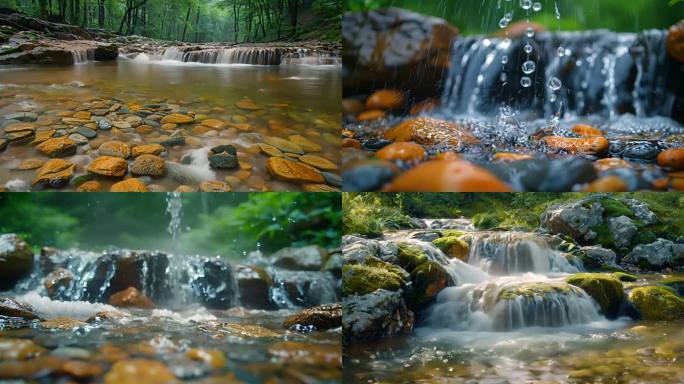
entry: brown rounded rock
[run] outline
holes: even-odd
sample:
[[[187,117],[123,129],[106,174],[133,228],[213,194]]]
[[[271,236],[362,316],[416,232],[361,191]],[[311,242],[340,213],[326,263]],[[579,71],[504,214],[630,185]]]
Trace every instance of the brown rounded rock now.
[[[425,117],[420,117],[407,120],[397,125],[385,133],[384,138],[396,142],[408,142],[413,141],[419,144],[424,145],[449,144],[459,146],[466,144],[478,144],[479,140],[471,134],[456,124],[451,122]]]
[[[31,159],[26,159],[20,162],[18,166],[17,167],[18,170],[29,170],[39,168],[44,164],[44,160],[33,158],[29,158]]]
[[[100,156],[89,164],[87,168],[88,171],[94,173],[105,176],[114,177],[122,177],[126,174],[128,167],[128,163],[123,159],[119,157],[105,156]]]
[[[366,103],[366,108],[370,110],[372,109],[387,110],[399,109],[403,107],[405,103],[405,98],[402,92],[395,90],[387,89],[375,91],[367,100]]]
[[[374,120],[378,119],[383,118],[386,116],[384,111],[380,110],[368,110],[357,115],[357,120],[361,122]]]
[[[666,44],[669,55],[678,61],[684,63],[684,19],[678,23],[679,24],[674,25],[669,29]]]
[[[161,177],[165,172],[165,161],[160,157],[155,155],[149,154],[143,154],[135,158],[132,164],[131,168],[131,172],[136,175],[144,176]]]
[[[46,162],[37,172],[35,177],[32,183],[33,185],[40,184],[55,187],[61,186],[67,183],[73,175],[75,166],[72,162],[61,159],[51,159]]]
[[[342,147],[345,148],[352,148],[361,149],[362,147],[361,143],[357,140],[352,138],[344,138],[342,141]]]
[[[161,123],[164,124],[170,123],[175,124],[186,124],[194,122],[194,118],[190,116],[182,114],[174,113],[168,115],[161,119]]]
[[[319,156],[311,155],[303,155],[299,157],[300,161],[306,164],[322,170],[337,170],[338,166],[331,161],[325,158]]]
[[[95,180],[90,180],[92,181],[87,181],[83,183],[76,188],[76,191],[81,192],[98,192],[102,191],[102,187],[101,183]]]
[[[133,147],[132,152],[132,156],[135,157],[139,156],[143,154],[159,155],[165,151],[165,147],[159,144],[150,144],[146,145],[140,145]]]
[[[76,154],[77,145],[76,142],[66,137],[61,137],[57,138],[51,138],[40,143],[36,148],[39,151],[50,157],[64,157],[74,155]]]
[[[493,161],[509,162],[527,160],[532,160],[533,158],[534,157],[528,154],[515,153],[511,153],[499,152],[501,153],[496,153],[493,157]]]
[[[98,149],[98,153],[103,156],[111,156],[126,159],[131,156],[131,150],[129,145],[125,143],[120,141],[113,140],[104,143],[100,145]]]
[[[275,177],[286,181],[295,182],[324,183],[324,177],[312,167],[299,163],[278,157],[270,157],[267,162],[267,169],[269,173]]]
[[[230,186],[227,183],[218,181],[204,181],[199,184],[199,190],[202,192],[230,192],[231,190]]]
[[[146,296],[134,287],[129,287],[126,289],[112,294],[109,300],[109,304],[119,307],[130,307],[147,309],[151,309],[155,308],[153,302]]]
[[[658,165],[662,167],[673,168],[671,169],[679,170],[684,169],[684,148],[680,148],[676,149],[671,149],[663,151],[658,155],[657,160]]]
[[[424,159],[426,155],[426,152],[422,146],[411,142],[397,142],[386,146],[376,152],[376,157],[386,160],[392,161],[396,160],[407,161],[416,161]]]
[[[261,109],[260,107],[255,104],[253,100],[247,99],[243,99],[234,104],[239,108],[244,110],[248,110],[252,111]]]
[[[462,160],[454,161],[429,161],[421,164],[397,177],[384,191],[389,192],[504,192],[513,191],[509,186],[488,171]]]
[[[201,125],[212,129],[222,129],[226,127],[227,125],[228,124],[220,120],[214,119],[206,119],[201,122]]]
[[[613,175],[601,178],[592,182],[585,188],[584,192],[625,192],[629,191],[629,187],[623,179],[617,176]]]
[[[298,154],[299,155],[304,154],[304,151],[302,147],[288,140],[278,137],[270,136],[264,138],[264,142],[267,144],[277,148],[282,152]]]
[[[588,125],[576,125],[572,128],[572,132],[573,132],[580,136],[585,137],[594,137],[603,136],[603,134],[600,130]]]
[[[598,155],[606,153],[609,148],[609,141],[604,137],[580,138],[570,138],[558,136],[547,136],[542,139],[542,142],[546,144],[549,148],[556,150],[561,150],[573,153],[578,153]]]
[[[186,355],[189,359],[202,362],[209,365],[214,369],[219,369],[223,368],[226,364],[226,358],[223,352],[218,350],[213,350],[194,348],[187,351]]]
[[[288,137],[290,142],[294,143],[302,148],[306,152],[319,152],[323,149],[321,146],[304,137],[300,135],[292,135]]]
[[[163,363],[158,361],[145,359],[131,359],[129,360],[121,360],[116,362],[105,376],[104,381],[105,384],[137,384],[141,383],[150,384],[170,384],[179,382],[175,377]]]
[[[364,107],[363,103],[359,100],[355,99],[342,99],[342,110],[345,115],[355,115],[363,111]]]
[[[114,184],[110,187],[110,192],[149,192],[147,186],[137,178],[131,178],[118,182]]]

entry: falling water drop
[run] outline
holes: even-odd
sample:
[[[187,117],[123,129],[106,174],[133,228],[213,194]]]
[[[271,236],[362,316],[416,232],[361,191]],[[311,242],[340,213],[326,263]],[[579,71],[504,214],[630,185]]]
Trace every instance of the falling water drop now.
[[[533,50],[533,48],[531,44],[527,43],[523,48],[525,53],[530,54]]]
[[[501,61],[503,65],[504,63],[504,65],[508,63],[509,59],[507,55],[503,55]]]
[[[525,10],[528,10],[532,8],[532,0],[521,0],[520,3],[521,8]]]
[[[502,117],[509,117],[513,115],[513,110],[509,105],[505,105],[505,104],[501,106],[501,113]]]
[[[549,97],[550,102],[555,102],[556,100],[556,94],[554,93],[552,93]]]
[[[506,72],[502,72],[500,76],[500,80],[505,83],[507,80],[507,76]]]
[[[530,87],[532,83],[531,78],[527,76],[523,76],[520,80],[520,83],[522,87],[526,88]]]
[[[561,89],[562,85],[562,84],[561,80],[556,77],[552,77],[549,81],[548,84],[549,88],[554,91],[557,91]]]
[[[565,48],[561,46],[558,49],[558,55],[561,57],[565,56]]]
[[[512,21],[513,17],[512,13],[508,12],[510,13],[506,13],[504,17],[508,23],[509,22]]]
[[[502,28],[502,29],[507,27],[508,26],[508,22],[505,17],[501,19],[499,23],[500,28]]]
[[[532,7],[532,9],[536,12],[537,12],[541,11],[542,7],[542,4],[539,2],[535,2]]]
[[[528,27],[526,30],[526,35],[529,39],[530,38],[534,37],[535,33],[534,29],[532,27]]]
[[[524,62],[522,66],[522,69],[523,73],[528,75],[532,73],[536,70],[536,65],[534,61],[529,60],[525,62]]]
[[[558,3],[556,0],[555,5],[555,15],[557,20],[560,20],[561,17],[559,8]]]

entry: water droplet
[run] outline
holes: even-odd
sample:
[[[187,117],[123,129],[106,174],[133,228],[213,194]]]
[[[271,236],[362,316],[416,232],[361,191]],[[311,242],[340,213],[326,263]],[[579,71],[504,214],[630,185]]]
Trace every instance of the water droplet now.
[[[527,88],[531,86],[532,82],[530,78],[530,77],[525,76],[520,79],[520,83],[522,87]]]
[[[522,66],[522,70],[524,74],[528,74],[528,75],[532,73],[536,70],[536,65],[534,61],[529,60],[525,62],[524,62]]]
[[[531,44],[527,43],[523,48],[525,53],[530,54],[533,50],[533,48]]]
[[[506,105],[502,105],[501,108],[501,113],[502,117],[509,117],[513,115],[513,110],[510,106]]]
[[[512,21],[513,16],[512,13],[508,12],[510,13],[506,13],[504,17],[508,23],[509,22]]]
[[[555,11],[556,19],[559,20],[560,20],[561,17],[560,12],[558,5],[558,3],[556,0],[555,5]]]
[[[520,5],[524,10],[528,10],[532,8],[532,0],[520,0]]]
[[[556,77],[552,77],[549,81],[548,84],[549,88],[553,90],[553,91],[557,91],[561,89],[562,85],[562,84],[561,80]]]
[[[534,37],[535,33],[534,29],[532,27],[528,27],[526,30],[526,35],[529,39],[530,38]]]
[[[500,76],[501,83],[502,82],[506,82],[507,80],[507,76],[506,72],[502,72]]]
[[[503,55],[501,61],[503,65],[504,63],[504,65],[508,63],[509,59],[507,55]]]
[[[551,94],[549,98],[550,102],[555,102],[556,100],[556,94],[554,93],[552,94]]]
[[[561,58],[562,57],[565,55],[565,48],[561,46],[561,47],[558,48],[558,54]]]
[[[537,12],[541,11],[542,7],[542,4],[539,2],[534,2],[532,8],[535,12]]]
[[[506,28],[508,26],[508,22],[505,17],[501,19],[499,23],[500,28]]]

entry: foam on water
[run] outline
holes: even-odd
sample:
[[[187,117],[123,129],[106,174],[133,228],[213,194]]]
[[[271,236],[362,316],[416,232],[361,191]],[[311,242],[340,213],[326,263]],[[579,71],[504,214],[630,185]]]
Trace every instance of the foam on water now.
[[[51,300],[50,298],[40,295],[36,292],[30,292],[15,298],[20,302],[28,304],[43,318],[68,317],[75,318],[81,320],[85,320],[95,315],[96,313],[105,311],[116,312],[121,312],[121,310],[110,305],[98,303],[92,303],[85,301],[63,301]]]

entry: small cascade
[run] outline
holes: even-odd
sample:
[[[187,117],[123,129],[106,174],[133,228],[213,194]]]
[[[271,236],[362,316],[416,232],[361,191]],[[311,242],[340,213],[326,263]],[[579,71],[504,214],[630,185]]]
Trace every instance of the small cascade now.
[[[486,331],[505,331],[532,326],[555,327],[586,323],[603,319],[598,310],[598,305],[582,290],[559,280],[548,279],[542,276],[530,274],[522,278],[514,277],[502,277],[479,284],[471,284],[447,288],[440,292],[434,305],[430,308],[425,324],[437,328],[450,328],[455,330]]]
[[[209,64],[239,64],[262,65],[280,65],[284,49],[272,47],[247,47],[225,48],[217,48],[194,50],[183,50],[178,47],[166,48],[162,55],[162,60],[172,60],[184,62],[191,62]]]
[[[467,218],[456,218],[452,219],[425,219],[424,221],[426,225],[429,229],[448,229],[453,230],[472,231],[475,229],[473,225],[472,220]]]
[[[563,253],[552,249],[546,240],[537,234],[521,232],[475,232],[463,236],[463,239],[470,242],[468,263],[481,269],[492,275],[507,275],[531,272],[542,274],[555,273],[577,273],[583,269],[581,265],[575,265],[576,260],[569,261]]]
[[[71,50],[74,64],[80,64],[95,61],[95,48],[78,48]]]
[[[181,227],[182,207],[182,203],[181,196],[180,192],[171,192],[166,194],[166,204],[167,202],[166,213],[170,214],[170,219],[167,231],[171,235],[172,239],[172,249],[176,249],[177,240],[180,235]]]
[[[612,33],[606,30],[579,32],[537,33],[519,39],[499,38],[484,36],[459,37],[453,44],[452,62],[443,93],[443,104],[447,113],[477,115],[499,115],[501,105],[507,105],[529,118],[551,118],[560,111],[566,116],[593,115],[611,118],[628,113],[640,116],[671,116],[675,95],[668,89],[668,76],[672,76],[676,69],[667,56],[665,45],[666,32],[658,30],[645,31],[638,34]]]

